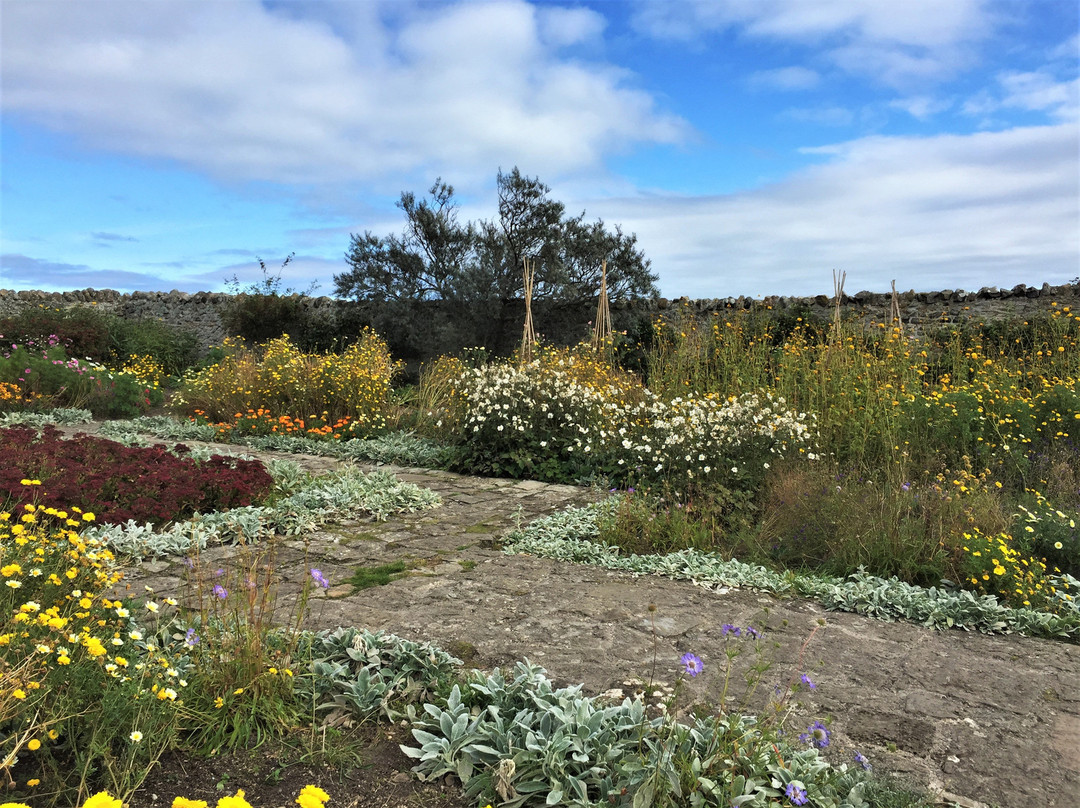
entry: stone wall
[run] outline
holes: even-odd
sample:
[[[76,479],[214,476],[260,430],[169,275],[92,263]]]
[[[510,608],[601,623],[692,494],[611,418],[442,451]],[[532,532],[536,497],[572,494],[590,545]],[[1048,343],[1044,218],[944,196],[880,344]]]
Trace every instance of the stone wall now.
[[[902,321],[915,327],[968,320],[987,322],[1030,316],[1047,310],[1052,302],[1075,308],[1080,304],[1080,286],[1073,284],[1054,286],[1045,283],[1040,287],[1021,285],[1008,289],[985,287],[976,292],[961,290],[947,290],[935,292],[897,292],[897,300]],[[773,296],[762,299],[740,297],[719,299],[664,301],[646,301],[661,312],[681,305],[704,315],[717,311],[765,306],[782,314],[795,312],[821,320],[832,320],[836,303],[833,297],[823,294],[812,297]],[[853,295],[844,295],[842,305],[843,317],[856,316],[868,322],[891,322],[892,294],[861,291]]]
[[[84,290],[59,293],[0,290],[0,318],[30,307],[94,306],[123,317],[157,319],[195,333],[204,348],[219,342],[226,335],[217,313],[232,297],[222,293],[145,292],[121,293],[110,290]],[[915,327],[971,319],[987,321],[1024,317],[1047,310],[1053,300],[1064,306],[1080,307],[1080,287],[1075,284],[1042,287],[1017,286],[1011,289],[985,288],[973,293],[960,290],[898,293],[902,321]],[[686,312],[701,316],[734,309],[767,308],[775,312],[829,320],[833,316],[834,300],[826,294],[813,297],[789,297],[700,299],[613,301],[612,311],[615,328],[641,334],[655,318]],[[547,316],[537,318],[537,330],[553,343],[572,343],[587,333],[594,306],[580,304],[565,311],[550,303]],[[335,323],[371,323],[379,326],[378,304],[356,304],[325,297],[302,299],[304,311],[332,327]],[[843,298],[843,314],[878,322],[890,321],[891,293],[861,292]],[[506,313],[494,333],[499,350],[520,340],[521,320],[515,307]],[[427,302],[416,322],[430,324],[441,303]],[[453,348],[449,345],[431,345],[424,351],[421,340],[410,353],[432,355]]]

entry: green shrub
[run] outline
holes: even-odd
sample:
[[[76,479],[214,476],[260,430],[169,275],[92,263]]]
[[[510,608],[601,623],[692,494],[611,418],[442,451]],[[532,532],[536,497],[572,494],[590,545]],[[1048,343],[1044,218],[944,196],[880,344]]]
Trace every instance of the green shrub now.
[[[42,345],[29,341],[8,351],[0,351],[0,382],[17,385],[21,392],[21,400],[38,409],[53,407],[87,408],[97,417],[134,417],[163,402],[163,395],[157,387],[143,383],[132,373],[110,371],[98,365],[69,358],[63,347],[54,340]]]
[[[296,335],[309,329],[310,314],[305,304],[305,297],[291,288],[282,289],[282,281],[280,272],[272,276],[261,258],[257,259],[263,275],[262,280],[241,289],[237,276],[227,282],[233,298],[221,309],[220,318],[230,336],[238,336],[250,344],[262,343],[280,337],[284,334]],[[295,253],[291,253],[280,266],[283,271],[292,260]]]
[[[14,343],[54,344],[62,346],[68,356],[112,367],[119,367],[135,356],[150,356],[170,375],[178,375],[195,362],[198,351],[198,338],[187,330],[175,328],[157,320],[130,320],[89,307],[76,306],[64,309],[35,308],[27,309],[12,317],[0,319],[0,335]]]
[[[600,521],[600,540],[628,554],[668,553],[691,548],[704,551],[716,551],[726,555],[739,553],[741,535],[756,512],[750,493],[729,490],[721,486],[714,486],[704,490],[677,491],[668,486],[660,486],[656,494],[631,488],[619,496],[618,505]]]
[[[93,308],[77,306],[64,309],[41,308],[25,309],[14,316],[0,319],[0,334],[12,342],[21,344],[26,342],[43,343],[51,341],[64,347],[70,356],[105,363],[112,359],[116,346],[110,326],[109,316]]]

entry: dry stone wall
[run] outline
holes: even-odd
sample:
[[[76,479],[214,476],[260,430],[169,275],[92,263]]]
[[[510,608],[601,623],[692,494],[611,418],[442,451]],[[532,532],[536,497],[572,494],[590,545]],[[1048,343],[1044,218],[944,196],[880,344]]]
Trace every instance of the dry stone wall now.
[[[9,316],[28,307],[94,306],[122,317],[154,319],[194,332],[205,349],[227,336],[218,314],[232,297],[224,293],[142,292],[127,293],[89,289],[68,292],[18,291],[0,289],[0,317]],[[1045,283],[1040,287],[1020,285],[1007,290],[989,286],[976,292],[949,290],[933,292],[902,292],[897,295],[902,321],[915,327],[974,318],[985,322],[1019,317],[1024,318],[1048,309],[1052,301],[1062,306],[1080,306],[1080,286],[1073,284],[1054,286]],[[707,318],[713,312],[755,308],[769,309],[781,315],[793,313],[828,320],[833,316],[834,299],[826,294],[813,297],[772,296],[764,298],[733,297],[714,299],[666,299],[614,301],[612,305],[616,328],[629,329],[684,311]],[[867,321],[890,322],[891,294],[863,291],[843,297],[842,308],[845,316],[859,316]],[[591,307],[578,305],[580,312],[538,323],[538,328],[553,343],[575,342],[587,330],[584,321],[577,323],[578,319],[591,317]],[[314,318],[329,324],[357,321],[342,314],[355,309],[356,304],[325,297],[302,299],[302,306]],[[520,338],[520,325],[517,319],[506,327]],[[441,304],[429,301],[422,306],[438,308]]]

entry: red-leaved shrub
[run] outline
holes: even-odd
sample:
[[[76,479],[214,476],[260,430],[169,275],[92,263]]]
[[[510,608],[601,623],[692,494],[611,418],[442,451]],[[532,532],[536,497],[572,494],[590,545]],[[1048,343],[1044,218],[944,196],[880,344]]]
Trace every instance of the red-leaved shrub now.
[[[212,456],[206,463],[170,454],[162,444],[149,448],[129,448],[115,442],[80,433],[66,440],[57,429],[47,426],[40,435],[33,429],[22,427],[0,429],[0,504],[9,510],[27,503],[64,508],[76,505],[95,514],[99,523],[120,524],[130,519],[159,525],[187,518],[197,512],[207,513],[261,502],[273,487],[273,479],[260,461]],[[182,455],[190,450],[179,444],[176,448]],[[29,486],[23,480],[41,481]]]

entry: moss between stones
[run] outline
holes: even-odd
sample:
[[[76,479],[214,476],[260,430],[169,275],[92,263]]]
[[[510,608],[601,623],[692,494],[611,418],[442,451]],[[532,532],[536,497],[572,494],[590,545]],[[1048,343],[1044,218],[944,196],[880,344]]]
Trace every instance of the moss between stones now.
[[[352,576],[343,582],[353,586],[355,591],[378,586],[385,585],[406,575],[409,568],[404,561],[399,560],[387,564],[370,567],[360,567],[356,569]]]

